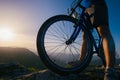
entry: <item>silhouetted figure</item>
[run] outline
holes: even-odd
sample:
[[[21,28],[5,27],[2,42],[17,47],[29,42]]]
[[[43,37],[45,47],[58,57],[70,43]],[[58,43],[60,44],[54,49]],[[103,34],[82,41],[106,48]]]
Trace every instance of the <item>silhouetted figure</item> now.
[[[97,29],[102,39],[103,46],[105,58],[106,60],[106,66],[105,71],[104,80],[118,80],[118,76],[114,68],[115,66],[115,44],[109,28],[108,17],[108,11],[107,6],[105,0],[83,0],[85,8],[86,7],[87,7],[86,11],[90,14],[95,14],[93,15],[95,16],[91,17],[91,21],[93,24]],[[83,58],[85,54],[83,53],[85,52],[87,48],[85,48],[87,44],[84,34],[83,32],[83,40],[81,50],[82,48],[81,53],[80,59],[82,59]]]

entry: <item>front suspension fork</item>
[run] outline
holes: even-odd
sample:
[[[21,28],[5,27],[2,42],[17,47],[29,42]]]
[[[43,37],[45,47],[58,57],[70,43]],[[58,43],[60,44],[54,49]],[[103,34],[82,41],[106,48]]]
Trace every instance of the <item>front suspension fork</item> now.
[[[73,26],[75,27],[75,29],[71,36],[66,42],[67,45],[69,45],[74,42],[79,34],[80,30],[82,29],[82,25],[76,26],[78,25]]]

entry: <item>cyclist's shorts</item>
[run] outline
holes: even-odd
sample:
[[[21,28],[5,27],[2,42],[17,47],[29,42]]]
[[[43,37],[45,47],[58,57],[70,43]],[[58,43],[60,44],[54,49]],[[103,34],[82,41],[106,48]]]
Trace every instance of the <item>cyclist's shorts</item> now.
[[[95,27],[101,26],[108,25],[108,10],[105,2],[101,3],[98,3],[90,6],[90,8],[87,8],[86,11],[87,12],[91,15],[92,14],[94,15],[91,17],[91,21]]]

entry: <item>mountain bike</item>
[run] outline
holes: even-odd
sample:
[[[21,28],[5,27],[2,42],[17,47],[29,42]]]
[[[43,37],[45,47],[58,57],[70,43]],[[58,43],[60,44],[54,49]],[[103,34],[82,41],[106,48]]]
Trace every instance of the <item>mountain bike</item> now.
[[[95,53],[101,58],[104,65],[106,64],[103,51],[102,44],[102,40],[96,28],[94,27],[93,26],[90,20],[90,17],[93,15],[89,15],[85,10],[87,9],[81,4],[82,0],[78,0],[78,1],[75,0],[71,7],[71,10],[70,10],[68,15],[57,15],[50,18],[46,21],[43,24],[40,28],[37,37],[37,49],[40,57],[42,61],[48,68],[49,69],[58,74],[63,75],[76,74],[81,72],[82,71],[89,65],[93,55]],[[83,60],[77,65],[73,66],[69,65],[68,63],[72,61],[78,61],[81,54],[81,49],[80,49],[82,45],[82,39],[83,31],[87,42],[87,46],[85,56]],[[77,16],[76,14],[77,12]]]

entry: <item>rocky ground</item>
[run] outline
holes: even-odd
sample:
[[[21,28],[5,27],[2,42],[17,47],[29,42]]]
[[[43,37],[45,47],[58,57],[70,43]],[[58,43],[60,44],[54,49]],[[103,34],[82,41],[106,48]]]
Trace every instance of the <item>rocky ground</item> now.
[[[14,78],[14,80],[103,80],[104,74],[104,68],[103,67],[99,67],[91,66],[89,67],[85,70],[79,74],[77,75],[71,75],[73,74],[66,76],[60,76],[47,69],[41,70],[37,72],[25,75]],[[117,72],[120,76],[120,69],[118,66],[117,68]]]
[[[0,64],[0,80],[103,80],[104,74],[104,67],[98,66],[91,66],[87,67],[84,71],[79,74],[75,75],[72,74],[67,76],[60,76],[47,69],[41,70],[35,72],[31,72],[26,68],[23,66],[19,64],[14,63],[10,63],[8,64]],[[117,68],[116,66],[117,72],[120,76],[120,67],[118,66]]]

